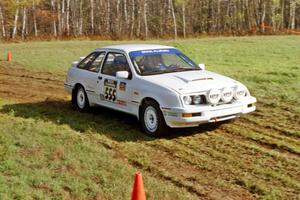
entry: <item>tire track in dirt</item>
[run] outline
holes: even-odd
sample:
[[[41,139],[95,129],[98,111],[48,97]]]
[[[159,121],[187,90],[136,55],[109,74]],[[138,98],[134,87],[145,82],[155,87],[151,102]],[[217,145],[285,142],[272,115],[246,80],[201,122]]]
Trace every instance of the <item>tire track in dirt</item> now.
[[[46,72],[35,72],[26,70],[21,68],[13,67],[6,67],[0,64],[0,96],[4,98],[15,100],[23,102],[35,102],[44,100],[49,99],[55,99],[62,100],[68,98],[67,94],[64,90],[63,85],[63,77],[58,75]]]
[[[241,127],[237,125],[232,125],[229,127],[222,127],[221,130],[230,134],[234,134],[234,136],[244,140],[251,141],[260,145],[268,149],[276,150],[281,153],[281,152],[285,153],[285,154],[295,158],[299,158],[300,155],[299,150],[297,147],[291,147],[280,143],[271,137],[270,136],[260,135],[260,132],[257,132],[252,130],[248,126],[248,129],[246,129],[251,131],[251,133],[252,134],[243,132],[245,127],[243,126]]]
[[[299,131],[299,135],[294,134],[285,129],[285,127],[280,127],[272,124],[272,125],[268,123],[266,124],[264,124],[253,119],[253,117],[249,117],[245,118],[240,118],[240,121],[248,124],[248,123],[253,125],[254,126],[260,127],[265,129],[266,130],[270,131],[274,131],[278,134],[287,138],[288,138],[298,139],[294,141],[300,142],[298,141],[300,138],[300,133]],[[260,119],[260,121],[263,121],[263,119]],[[295,132],[299,130],[294,130]]]
[[[295,187],[292,183],[287,182],[283,177],[273,176],[271,172],[276,172],[271,167],[269,172],[264,172],[263,170],[257,169],[260,167],[256,166],[254,167],[250,165],[249,161],[241,159],[240,161],[238,157],[234,158],[227,157],[225,156],[226,152],[218,152],[212,148],[208,147],[204,150],[202,146],[200,152],[197,148],[186,145],[179,142],[176,145],[177,148],[169,148],[171,147],[157,145],[157,148],[164,149],[164,151],[176,151],[179,149],[184,149],[180,156],[175,156],[182,161],[198,167],[201,163],[206,162],[209,166],[203,171],[213,172],[215,173],[210,173],[210,176],[214,177],[215,174],[219,175],[214,178],[217,180],[224,180],[228,181],[228,185],[232,185],[236,184],[233,180],[238,180],[241,175],[246,171],[251,174],[253,178],[257,181],[263,181],[257,177],[259,173],[263,177],[273,177],[273,184],[277,179],[282,185],[291,184]],[[198,159],[191,159],[193,158],[206,157],[202,161]],[[266,185],[270,184],[267,181],[265,184]],[[179,147],[182,146],[182,148]]]
[[[219,199],[217,195],[225,196],[229,199],[254,199],[253,195],[245,189],[236,184],[227,185],[226,187],[218,182],[226,181],[218,178],[219,174],[215,173],[216,171],[213,170],[201,169],[192,162],[188,163],[180,157],[176,156],[171,150],[162,150],[161,145],[152,144],[148,142],[137,144],[139,149],[143,149],[143,153],[147,153],[147,160],[152,161],[148,163],[143,161],[139,161],[138,157],[143,157],[144,154],[140,155],[138,150],[131,156],[126,155],[126,150],[122,149],[123,147],[118,143],[110,140],[108,143],[101,141],[101,144],[117,153],[117,158],[120,158],[124,160],[135,167],[142,169],[153,176],[169,182],[178,187],[185,188],[189,192],[198,196],[202,199]]]

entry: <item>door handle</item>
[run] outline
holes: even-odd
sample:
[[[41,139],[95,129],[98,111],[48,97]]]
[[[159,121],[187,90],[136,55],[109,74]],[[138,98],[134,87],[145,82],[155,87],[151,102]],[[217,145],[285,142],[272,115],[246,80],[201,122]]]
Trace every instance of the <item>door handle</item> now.
[[[99,78],[97,79],[102,80],[102,77],[100,76],[97,77]]]

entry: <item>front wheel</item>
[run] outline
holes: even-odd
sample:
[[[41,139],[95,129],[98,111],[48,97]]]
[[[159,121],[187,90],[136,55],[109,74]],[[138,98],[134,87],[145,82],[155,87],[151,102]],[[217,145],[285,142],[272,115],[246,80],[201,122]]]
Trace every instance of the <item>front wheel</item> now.
[[[158,104],[154,101],[147,101],[142,105],[142,109],[140,115],[140,119],[143,131],[149,136],[154,137],[158,137],[164,135],[168,130],[168,128],[166,124],[162,113],[160,109]]]

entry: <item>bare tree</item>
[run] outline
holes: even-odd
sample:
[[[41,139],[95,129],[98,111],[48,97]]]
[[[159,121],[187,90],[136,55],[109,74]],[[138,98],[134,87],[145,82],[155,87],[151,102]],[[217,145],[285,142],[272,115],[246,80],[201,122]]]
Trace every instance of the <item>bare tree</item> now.
[[[54,37],[57,37],[57,34],[56,21],[55,17],[53,17],[52,25],[53,27],[53,33]],[[52,14],[56,13],[55,12],[55,0],[51,0],[51,4]]]
[[[17,6],[15,14],[14,22],[14,26],[12,36],[13,40],[16,36],[17,34],[18,23],[19,11],[19,1],[17,0],[16,2]]]
[[[83,33],[83,0],[80,0],[79,13],[80,13],[79,20],[79,35],[82,35]]]
[[[21,35],[23,40],[25,36],[26,26],[26,7],[24,7],[23,10],[23,17],[22,30]]]
[[[296,1],[294,0],[290,0],[290,17],[289,24],[289,28],[293,30],[295,29],[295,25],[296,11]]]
[[[131,0],[132,7],[131,12],[131,23],[130,36],[132,39],[134,30],[135,16],[135,0]]]
[[[66,17],[66,24],[67,34],[69,37],[70,33],[70,25],[69,21],[70,15],[70,0],[67,0],[67,4]]]
[[[33,18],[34,32],[35,37],[39,36],[38,35],[37,25],[36,14],[35,0],[32,0],[32,12]]]
[[[94,34],[94,0],[90,0],[90,10],[91,24],[91,33]]]
[[[174,33],[174,37],[176,40],[177,36],[177,27],[176,18],[173,2],[173,0],[169,0],[168,5],[169,3],[168,12],[168,13],[172,15],[173,23]]]
[[[2,37],[6,37],[6,32],[4,22],[4,16],[3,18],[2,8],[0,4],[0,17],[1,27],[2,33]]]
[[[182,24],[183,33],[183,37],[186,38],[186,26],[185,11],[185,3],[183,0],[182,5],[182,22],[183,26]]]
[[[147,40],[148,36],[148,29],[147,14],[147,0],[145,0],[144,5],[144,19],[145,33],[145,37]]]

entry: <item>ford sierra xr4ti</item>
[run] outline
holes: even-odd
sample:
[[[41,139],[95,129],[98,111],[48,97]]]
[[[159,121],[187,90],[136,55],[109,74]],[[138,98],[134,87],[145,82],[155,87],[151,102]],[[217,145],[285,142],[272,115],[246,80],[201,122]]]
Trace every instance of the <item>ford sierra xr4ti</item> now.
[[[230,78],[205,70],[205,64],[196,65],[193,61],[176,48],[168,46],[139,44],[127,45],[119,45],[109,46],[97,49],[84,58],[79,61],[74,62],[68,72],[65,84],[65,88],[72,96],[72,102],[79,111],[84,111],[93,106],[102,106],[131,114],[137,117],[140,122],[144,132],[150,136],[159,136],[166,132],[168,127],[174,128],[179,127],[193,127],[203,123],[216,122],[232,119],[255,110],[256,97],[251,96],[246,86],[239,82]]]

